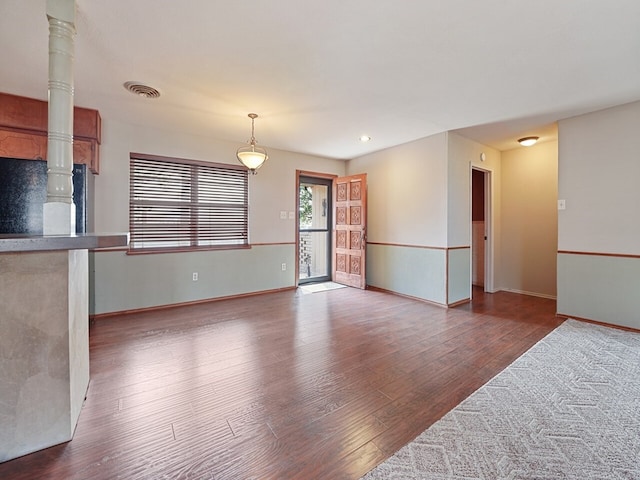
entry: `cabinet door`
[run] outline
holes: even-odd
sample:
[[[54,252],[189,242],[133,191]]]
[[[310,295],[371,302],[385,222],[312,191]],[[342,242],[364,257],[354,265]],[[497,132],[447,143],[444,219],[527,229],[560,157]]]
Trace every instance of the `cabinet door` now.
[[[47,139],[46,134],[41,134],[27,133],[16,131],[0,129],[0,157],[25,159],[34,160],[41,160],[46,159],[47,151]]]
[[[96,140],[76,139],[74,139],[73,152],[74,160],[73,158],[73,163],[86,165],[90,169],[92,173],[97,174],[99,173],[99,149]]]

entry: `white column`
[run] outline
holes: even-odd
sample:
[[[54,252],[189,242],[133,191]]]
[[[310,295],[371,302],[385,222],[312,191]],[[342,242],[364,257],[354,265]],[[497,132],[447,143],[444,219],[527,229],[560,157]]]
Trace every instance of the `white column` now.
[[[49,24],[49,74],[48,89],[49,93],[48,114],[48,136],[47,159],[48,168],[47,201],[44,206],[43,217],[44,217],[43,232],[48,235],[66,235],[75,233],[75,206],[73,202],[73,128],[74,88],[73,77],[74,47],[76,4],[75,0],[47,0],[47,16]]]

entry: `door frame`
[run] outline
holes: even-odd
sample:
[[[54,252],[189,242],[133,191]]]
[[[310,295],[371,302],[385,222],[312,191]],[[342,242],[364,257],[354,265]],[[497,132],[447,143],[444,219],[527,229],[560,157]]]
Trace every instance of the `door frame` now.
[[[315,172],[302,170],[296,170],[295,195],[296,202],[295,227],[295,260],[295,286],[299,286],[300,264],[300,192],[300,181],[301,177],[309,177],[332,181],[339,176],[338,175],[319,172]],[[332,243],[330,234],[329,243],[328,242],[329,248],[328,254],[329,262],[332,262],[332,256],[331,247]],[[328,209],[333,208],[333,204],[327,206]],[[329,271],[329,277],[331,277],[331,268]],[[331,230],[331,225],[329,225],[329,230]],[[331,263],[329,266],[332,268]]]
[[[494,239],[495,235],[493,217],[493,204],[492,200],[493,196],[493,171],[473,165],[471,165],[470,180],[470,187],[471,195],[469,223],[470,232],[472,232],[473,225],[471,216],[473,197],[473,190],[472,173],[474,169],[483,173],[484,181],[484,209],[485,229],[484,268],[484,291],[490,293],[495,292],[494,281],[494,250],[495,244]],[[469,280],[471,293],[473,290],[473,279],[471,274]],[[471,252],[473,252],[473,235],[470,235],[471,239]],[[470,263],[471,261],[471,272],[473,267],[473,255],[471,254]]]

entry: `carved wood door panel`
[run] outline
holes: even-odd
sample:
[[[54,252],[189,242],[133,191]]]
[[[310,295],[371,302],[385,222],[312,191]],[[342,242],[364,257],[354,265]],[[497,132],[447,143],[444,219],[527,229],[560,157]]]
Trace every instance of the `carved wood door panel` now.
[[[336,178],[333,182],[334,205],[333,260],[333,280],[338,283],[364,289],[366,284],[365,268],[367,201],[366,173],[351,176]]]

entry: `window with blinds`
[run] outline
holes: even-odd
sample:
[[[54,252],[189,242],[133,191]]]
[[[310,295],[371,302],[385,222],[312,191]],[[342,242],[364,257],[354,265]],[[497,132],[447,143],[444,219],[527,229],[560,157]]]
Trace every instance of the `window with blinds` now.
[[[248,245],[248,172],[241,166],[193,161],[131,153],[130,159],[130,248],[132,252],[208,249],[213,248],[240,248]]]

